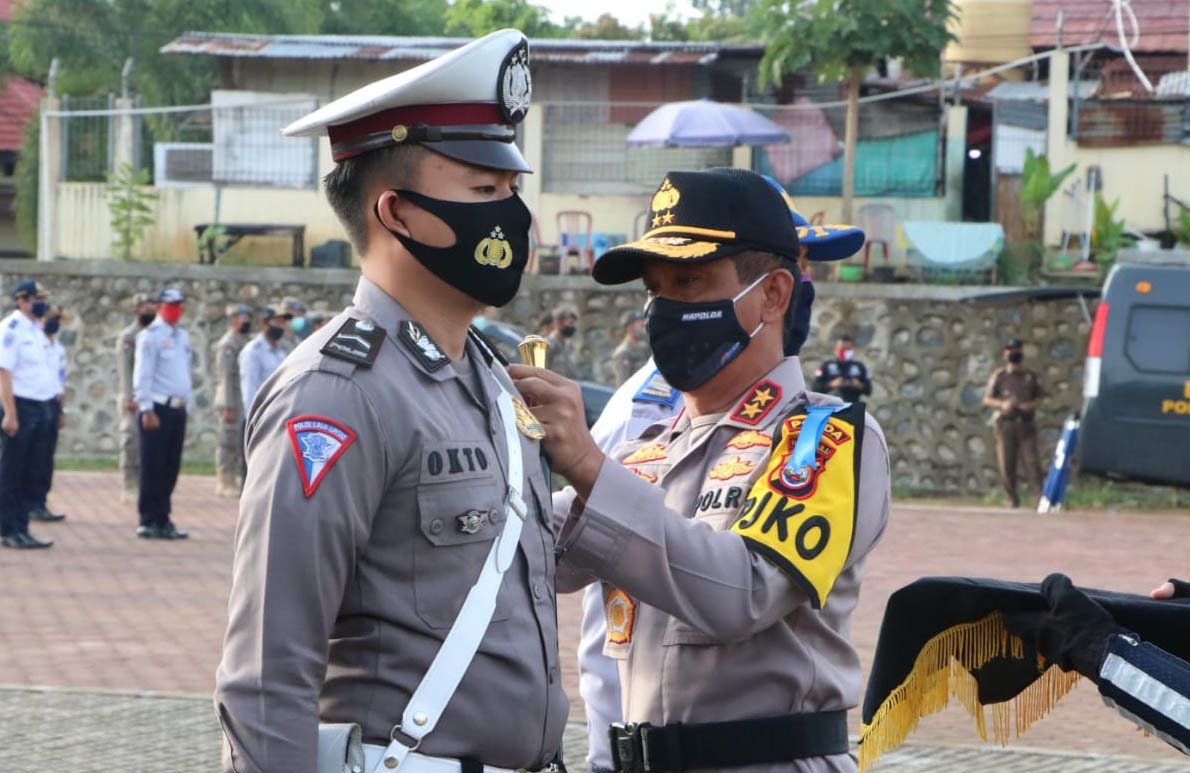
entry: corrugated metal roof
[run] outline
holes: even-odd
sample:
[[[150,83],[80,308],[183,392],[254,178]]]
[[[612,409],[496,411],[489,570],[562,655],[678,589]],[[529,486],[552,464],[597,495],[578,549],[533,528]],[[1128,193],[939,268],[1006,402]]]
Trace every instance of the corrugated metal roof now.
[[[1112,6],[1106,2],[1089,2],[1085,0],[1032,0],[1032,14],[1030,28],[1030,45],[1036,48],[1048,48],[1057,46],[1058,16],[1062,13],[1062,41],[1065,46],[1099,42],[1118,43],[1114,17],[1108,17]],[[1187,52],[1190,35],[1190,21],[1185,0],[1130,0],[1130,6],[1137,19],[1140,33],[1134,52]],[[1125,33],[1131,34],[1130,21],[1125,17]]]
[[[1044,102],[1049,100],[1049,82],[1028,81],[1022,82],[1005,81],[998,84],[986,94],[986,99],[1000,101],[1033,101]],[[1078,98],[1083,99],[1090,98],[1099,85],[1099,81],[1084,80],[1070,82],[1070,90],[1072,94],[1077,93]]]
[[[161,48],[161,53],[201,55],[238,58],[368,60],[374,61],[391,60],[427,61],[467,43],[469,39],[423,37],[315,35],[259,35],[227,33],[187,32]],[[534,61],[579,64],[629,64],[684,65],[707,64],[724,55],[760,59],[765,49],[758,45],[616,41],[563,40],[531,40]]]

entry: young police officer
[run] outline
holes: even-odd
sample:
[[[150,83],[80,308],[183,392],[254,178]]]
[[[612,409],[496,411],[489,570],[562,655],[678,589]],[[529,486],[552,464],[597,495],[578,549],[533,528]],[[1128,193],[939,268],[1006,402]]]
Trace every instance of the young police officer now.
[[[648,329],[655,362],[665,380],[683,393],[686,408],[677,419],[651,428],[605,457],[584,427],[579,387],[548,371],[516,365],[510,370],[547,432],[544,443],[554,469],[574,485],[554,498],[563,560],[558,576],[560,590],[582,587],[593,576],[603,580],[608,654],[620,661],[623,719],[637,726],[620,728],[613,746],[618,770],[638,769],[646,748],[651,769],[855,770],[847,751],[846,710],[858,703],[861,676],[858,657],[847,638],[866,556],[883,532],[889,509],[888,456],[878,424],[859,407],[808,392],[796,358],[783,358],[784,322],[795,284],[792,271],[799,243],[783,199],[759,176],[741,169],[670,173],[652,199],[654,228],[640,240],[606,252],[595,265],[594,279],[610,285],[641,277],[650,293]]]
[[[530,213],[516,193],[516,176],[530,170],[513,141],[529,102],[528,46],[522,33],[507,30],[491,34],[445,56],[347,95],[288,127],[290,135],[329,134],[336,166],[324,180],[328,198],[359,253],[362,275],[352,305],[295,349],[259,392],[247,421],[247,471],[237,531],[228,627],[215,695],[227,743],[224,765],[228,771],[314,771],[318,722],[361,724],[367,758],[364,770],[478,771],[483,766],[536,769],[552,761],[560,745],[566,710],[557,651],[553,534],[548,523],[549,495],[537,440],[541,431],[491,352],[468,333],[470,320],[486,306],[504,306],[515,296],[528,256]],[[497,587],[493,606],[477,613],[469,598]],[[410,696],[429,696],[446,710],[420,709]],[[459,630],[472,638],[465,647],[442,647]],[[508,569],[499,586],[487,583],[491,566]],[[440,667],[464,675],[454,688]]]

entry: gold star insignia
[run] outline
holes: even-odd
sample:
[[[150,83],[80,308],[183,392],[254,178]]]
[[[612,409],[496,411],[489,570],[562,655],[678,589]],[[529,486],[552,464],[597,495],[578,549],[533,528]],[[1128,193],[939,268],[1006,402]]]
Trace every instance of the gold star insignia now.
[[[666,213],[662,218],[662,223],[666,224],[674,223],[675,217],[673,213]]]
[[[652,227],[657,227],[661,225],[662,220],[662,216],[658,215],[653,218],[652,223]]]
[[[774,399],[772,392],[767,388],[757,390],[752,399],[761,406],[764,406]]]
[[[748,402],[740,411],[741,415],[747,418],[753,418],[762,412],[762,407],[752,402]]]

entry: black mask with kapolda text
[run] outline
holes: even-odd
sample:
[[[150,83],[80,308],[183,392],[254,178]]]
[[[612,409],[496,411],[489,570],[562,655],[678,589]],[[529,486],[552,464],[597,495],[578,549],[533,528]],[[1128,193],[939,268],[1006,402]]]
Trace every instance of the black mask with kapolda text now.
[[[517,194],[500,200],[483,202],[457,202],[435,199],[413,191],[397,190],[397,194],[443,221],[455,233],[455,243],[448,247],[433,247],[394,231],[389,231],[420,263],[441,280],[484,305],[504,306],[516,296],[528,260],[531,212]]]

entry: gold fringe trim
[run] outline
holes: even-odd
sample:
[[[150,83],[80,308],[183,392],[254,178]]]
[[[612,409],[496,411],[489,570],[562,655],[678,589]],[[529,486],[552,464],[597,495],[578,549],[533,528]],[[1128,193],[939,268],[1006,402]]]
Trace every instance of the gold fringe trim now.
[[[863,772],[884,753],[900,745],[917,726],[921,718],[938,712],[947,707],[952,695],[974,719],[981,740],[987,741],[989,736],[985,707],[978,701],[978,683],[971,673],[996,658],[1024,659],[1022,640],[1005,629],[999,611],[980,620],[952,627],[931,638],[920,651],[908,676],[885,700],[874,714],[871,723],[860,727],[859,768]],[[1042,718],[1072,689],[1079,679],[1078,673],[1050,667],[1012,700],[991,705],[991,736],[1002,745],[1006,745],[1014,730],[1017,737]],[[1045,668],[1039,657],[1038,669]]]

